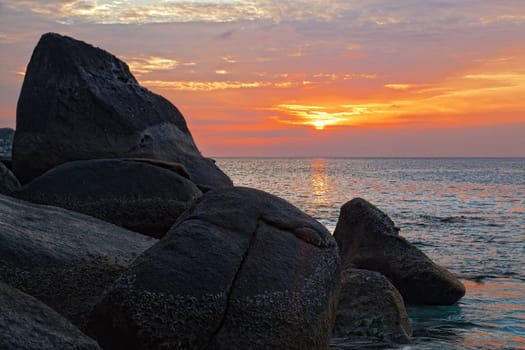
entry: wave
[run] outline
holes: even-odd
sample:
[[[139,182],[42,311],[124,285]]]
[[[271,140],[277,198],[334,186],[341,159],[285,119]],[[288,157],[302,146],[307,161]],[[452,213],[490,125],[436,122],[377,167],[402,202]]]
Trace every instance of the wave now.
[[[487,219],[482,217],[476,216],[467,216],[463,215],[453,216],[446,216],[444,217],[428,215],[421,215],[422,218],[429,221],[443,223],[462,223],[470,221],[482,221]]]

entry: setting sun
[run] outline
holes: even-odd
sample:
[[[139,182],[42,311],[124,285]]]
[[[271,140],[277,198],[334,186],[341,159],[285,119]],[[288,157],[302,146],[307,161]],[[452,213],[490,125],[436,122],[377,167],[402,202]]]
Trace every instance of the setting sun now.
[[[324,130],[325,127],[325,123],[322,121],[316,121],[312,124],[314,125],[315,129],[320,130]]]

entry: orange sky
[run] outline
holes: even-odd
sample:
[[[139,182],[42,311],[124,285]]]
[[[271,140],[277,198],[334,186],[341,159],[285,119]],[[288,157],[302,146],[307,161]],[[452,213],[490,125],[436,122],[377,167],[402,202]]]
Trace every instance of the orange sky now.
[[[4,0],[0,5],[0,126],[14,126],[16,100],[31,52],[41,34],[50,31],[72,36],[108,50],[127,62],[138,80],[145,86],[171,100],[183,112],[201,152],[210,156],[525,156],[525,1],[430,1],[344,0],[280,1],[275,0],[169,1],[130,0],[126,1],[82,0]]]

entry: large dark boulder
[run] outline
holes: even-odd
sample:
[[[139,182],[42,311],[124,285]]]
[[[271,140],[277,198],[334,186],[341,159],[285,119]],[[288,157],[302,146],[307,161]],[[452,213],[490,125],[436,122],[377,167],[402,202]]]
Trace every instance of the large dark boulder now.
[[[38,300],[0,281],[0,349],[7,350],[55,350],[59,349],[84,350],[95,350],[100,348],[96,342],[85,335],[67,320]]]
[[[402,343],[408,342],[411,331],[410,323],[402,297],[395,287],[384,276],[377,272],[350,268],[343,271],[341,289],[333,334],[334,338],[338,338],[343,342],[348,343],[353,341],[357,343],[365,341],[373,343],[387,343],[391,342]]]
[[[338,289],[340,282],[339,258],[336,244],[329,232],[322,225],[287,202],[264,192],[246,188],[233,188],[208,192],[183,214],[164,238],[138,258],[113,286],[94,310],[88,332],[106,349],[205,349],[319,349],[327,347],[333,324]]]
[[[168,100],[141,87],[130,72],[126,64],[108,52],[71,38],[48,32],[42,36],[33,53],[27,68],[17,108],[17,121],[13,152],[13,170],[22,183],[26,183],[50,169],[67,161],[108,158],[149,158],[181,163],[187,168],[193,182],[212,187],[232,186],[231,180],[209,159],[202,156],[196,146],[182,114]]]
[[[334,234],[334,239],[338,242],[344,267],[353,267],[380,272],[388,278],[400,292],[407,303],[445,305],[453,304],[466,294],[463,284],[454,275],[444,268],[436,264],[422,252],[403,238],[396,235],[388,222],[383,220],[377,220],[377,208],[361,198],[355,198],[342,206]]]
[[[5,282],[39,299],[70,320],[82,329],[87,315],[92,306],[107,287],[113,283],[123,269],[129,265],[133,259],[156,242],[156,240],[85,215],[71,212],[61,208],[31,204],[13,198],[0,195],[0,280]]]
[[[18,180],[14,175],[4,164],[5,163],[0,162],[0,194],[9,194],[14,191],[19,189],[20,188],[20,184]]]
[[[35,203],[52,205],[83,213],[156,238],[163,236],[192,201],[203,194],[191,181],[171,169],[177,169],[176,164],[159,163],[149,160],[129,160],[107,159],[68,162],[50,170],[24,186],[12,195],[18,198]]]

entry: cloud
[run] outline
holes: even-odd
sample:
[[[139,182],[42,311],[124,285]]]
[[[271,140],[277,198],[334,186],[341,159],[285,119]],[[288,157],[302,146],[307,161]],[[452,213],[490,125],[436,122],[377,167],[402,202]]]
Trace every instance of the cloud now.
[[[492,81],[501,82],[508,84],[513,84],[525,85],[525,72],[521,73],[517,72],[516,73],[512,72],[498,72],[496,73],[469,74],[464,76],[465,79],[484,80]]]
[[[138,75],[142,74],[146,74],[155,71],[159,71],[172,70],[176,68],[180,63],[176,60],[170,58],[155,56],[151,56],[147,57],[136,57],[124,58],[130,68],[133,73]]]
[[[223,56],[222,59],[226,62],[232,64],[237,63],[237,60],[232,57],[233,56],[228,55],[227,56]]]
[[[231,38],[234,32],[234,30],[228,30],[216,36],[217,39],[221,39],[223,40]]]
[[[391,84],[385,84],[384,87],[395,90],[400,90],[405,91],[403,90],[408,90],[415,87],[417,85],[411,84],[393,83],[389,83]]]
[[[62,23],[102,23],[107,24],[124,23],[129,24],[203,22],[223,22],[265,20],[276,22],[291,20],[311,20],[329,21],[342,16],[342,12],[352,8],[351,3],[343,0],[315,0],[309,1],[293,0],[289,1],[267,0],[195,1],[181,0],[156,1],[138,0],[119,1],[101,0],[65,0],[61,1],[7,0],[7,4],[11,9],[28,10],[34,13],[53,17]],[[224,39],[228,38],[232,35],[233,31],[226,31],[218,36]]]
[[[144,81],[140,83],[149,87],[155,87],[165,89],[181,91],[207,92],[211,91],[233,89],[248,89],[265,87],[274,86],[274,84],[270,82],[260,81],[245,82],[239,81],[173,81],[151,80]]]

